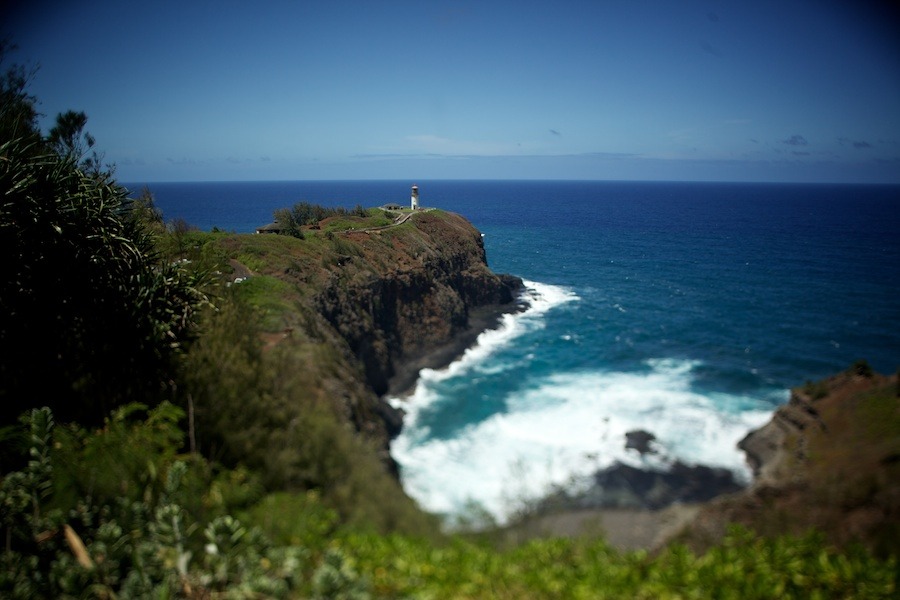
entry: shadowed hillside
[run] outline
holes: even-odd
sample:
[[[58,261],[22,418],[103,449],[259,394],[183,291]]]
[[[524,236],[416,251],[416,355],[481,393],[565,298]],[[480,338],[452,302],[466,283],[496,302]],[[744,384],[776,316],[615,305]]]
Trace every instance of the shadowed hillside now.
[[[889,377],[873,373],[863,360],[848,370],[820,382],[810,382],[793,390],[789,403],[777,409],[769,424],[749,434],[740,444],[754,471],[754,482],[746,491],[716,499],[702,509],[694,522],[680,538],[699,550],[719,541],[729,523],[742,524],[763,535],[799,534],[811,529],[823,532],[830,542],[842,547],[858,542],[883,555],[898,555],[900,535],[900,389],[896,375]]]

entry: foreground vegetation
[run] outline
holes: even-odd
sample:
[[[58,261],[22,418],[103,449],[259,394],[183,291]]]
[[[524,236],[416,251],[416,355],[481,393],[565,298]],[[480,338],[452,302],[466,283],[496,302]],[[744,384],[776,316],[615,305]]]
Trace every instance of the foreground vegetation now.
[[[197,455],[181,455],[180,410],[164,403],[148,412],[136,404],[118,409],[99,430],[89,431],[74,425],[54,427],[51,411],[37,408],[22,418],[30,458],[23,470],[6,474],[0,487],[5,546],[0,563],[0,593],[9,598],[63,597],[138,598],[276,597],[385,598],[892,598],[898,589],[896,561],[878,560],[859,546],[837,552],[814,532],[801,537],[759,538],[744,530],[733,529],[721,544],[699,556],[675,545],[654,556],[643,552],[619,553],[598,539],[543,539],[506,549],[462,535],[438,540],[403,534],[379,534],[364,527],[345,525],[315,492],[263,494],[261,486],[245,471],[217,470]]]
[[[298,236],[244,236],[195,232],[181,224],[165,224],[148,194],[131,199],[96,153],[82,113],[64,113],[46,136],[38,130],[35,100],[26,93],[27,72],[12,67],[0,83],[0,245],[12,268],[0,286],[0,594],[10,598],[411,597],[451,598],[668,597],[891,597],[897,592],[897,562],[851,545],[838,549],[816,534],[763,539],[734,529],[722,543],[701,554],[676,545],[656,555],[617,552],[598,539],[545,539],[508,547],[487,534],[443,535],[438,519],[419,510],[401,490],[375,434],[366,430],[368,404],[350,402],[373,393],[346,387],[359,379],[359,365],[302,300],[319,277],[354,276],[359,248],[349,236],[334,235],[359,223],[379,227],[390,216],[363,210],[335,214],[329,223]],[[266,275],[230,287],[234,259],[291,274],[297,286]],[[375,243],[419,244],[413,225],[393,228]],[[316,208],[302,205],[295,212],[296,226],[309,228]],[[429,212],[434,227],[441,215]]]

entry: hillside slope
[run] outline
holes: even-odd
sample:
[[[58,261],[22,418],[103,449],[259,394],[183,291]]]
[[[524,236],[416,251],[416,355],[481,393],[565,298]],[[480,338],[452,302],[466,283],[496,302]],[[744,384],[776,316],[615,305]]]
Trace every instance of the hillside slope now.
[[[229,263],[233,272],[225,275],[238,295],[258,308],[269,352],[282,354],[282,368],[302,370],[303,396],[338,402],[356,429],[375,442],[387,463],[391,463],[387,450],[390,438],[400,430],[402,416],[383,399],[384,394],[401,392],[413,384],[420,368],[444,365],[467,347],[481,331],[492,326],[501,313],[517,310],[521,279],[493,273],[488,266],[481,235],[463,216],[437,210],[419,212],[396,227],[371,227],[374,220],[356,217],[326,219],[313,228],[306,228],[301,239],[279,235],[196,234],[192,245],[204,255],[215,256],[218,264]]]
[[[882,554],[897,554],[900,550],[900,391],[897,375],[889,377],[873,373],[863,362],[848,370],[822,381],[793,389],[788,403],[776,410],[770,422],[747,435],[740,443],[754,472],[754,482],[749,488],[736,494],[723,496],[704,506],[692,524],[680,538],[700,550],[720,540],[730,522],[744,525],[761,534],[772,536],[788,533],[801,533],[814,528],[824,533],[831,543],[841,546],[859,542]]]

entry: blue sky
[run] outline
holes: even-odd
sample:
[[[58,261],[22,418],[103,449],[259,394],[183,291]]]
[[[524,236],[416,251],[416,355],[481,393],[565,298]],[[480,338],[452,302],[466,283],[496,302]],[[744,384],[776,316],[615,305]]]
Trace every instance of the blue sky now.
[[[60,110],[84,110],[89,116],[88,128],[123,182],[295,179],[556,179],[900,182],[900,18],[883,3],[782,0],[727,1],[634,0],[530,2],[252,1],[246,0],[133,2],[129,0],[14,2],[3,13],[1,32],[20,47],[11,60],[40,65],[31,87],[46,117],[45,129]]]

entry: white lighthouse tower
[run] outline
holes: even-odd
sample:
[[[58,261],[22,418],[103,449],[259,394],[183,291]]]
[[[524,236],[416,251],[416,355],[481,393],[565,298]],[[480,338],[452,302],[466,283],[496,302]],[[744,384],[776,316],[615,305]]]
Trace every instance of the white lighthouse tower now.
[[[418,202],[419,198],[418,186],[413,183],[411,190],[411,210],[417,210],[419,206]]]

